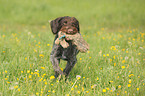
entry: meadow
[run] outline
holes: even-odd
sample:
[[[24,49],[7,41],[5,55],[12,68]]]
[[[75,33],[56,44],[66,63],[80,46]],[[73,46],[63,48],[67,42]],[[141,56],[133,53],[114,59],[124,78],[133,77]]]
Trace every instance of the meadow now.
[[[145,11],[144,0],[76,0],[30,0],[0,0],[0,96],[145,96]],[[63,77],[60,81],[58,80],[54,81],[54,73],[52,65],[49,58],[52,49],[53,41],[55,36],[52,34],[48,20],[49,21],[62,16],[74,16],[79,20],[81,33],[83,37],[88,43],[90,46],[90,50],[86,53],[79,53],[77,56],[78,62],[72,70],[66,82]],[[60,65],[62,70],[65,68],[66,62],[62,60]]]

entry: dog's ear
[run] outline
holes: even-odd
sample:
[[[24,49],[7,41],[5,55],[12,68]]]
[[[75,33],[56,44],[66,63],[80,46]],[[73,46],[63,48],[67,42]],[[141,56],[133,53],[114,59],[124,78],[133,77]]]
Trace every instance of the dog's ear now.
[[[62,25],[60,24],[62,19],[65,17],[58,17],[60,18],[56,18],[56,19],[51,21],[50,23],[51,29],[53,34],[57,34],[59,31]]]
[[[80,34],[80,32],[79,21],[74,17],[72,17],[75,22],[75,26],[77,29]]]

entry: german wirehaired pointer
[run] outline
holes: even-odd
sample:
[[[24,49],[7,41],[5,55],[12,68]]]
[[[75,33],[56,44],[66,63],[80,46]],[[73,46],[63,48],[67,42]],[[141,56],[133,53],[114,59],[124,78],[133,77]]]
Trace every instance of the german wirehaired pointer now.
[[[69,45],[69,47],[65,48],[64,48],[60,45],[58,45],[54,43],[53,42],[53,46],[50,58],[51,62],[53,66],[53,68],[55,72],[55,78],[57,78],[59,74],[64,75],[67,77],[74,66],[76,64],[77,60],[76,56],[79,52],[78,48],[77,50],[76,47],[76,46],[72,44],[71,40],[66,40],[66,41]],[[61,31],[66,32],[64,33],[71,34],[80,33],[79,24],[78,20],[74,17],[64,16],[66,17],[62,17],[56,18],[57,19],[51,21],[50,23],[51,29],[53,34],[56,35],[54,41],[55,43],[55,41],[58,37],[58,32]],[[67,62],[67,64],[64,70],[62,71],[59,66],[60,60],[61,59],[66,60]]]

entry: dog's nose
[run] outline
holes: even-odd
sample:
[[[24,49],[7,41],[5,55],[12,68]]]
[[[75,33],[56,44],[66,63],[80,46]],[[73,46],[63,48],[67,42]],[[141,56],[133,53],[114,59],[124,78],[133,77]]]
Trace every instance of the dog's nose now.
[[[72,32],[74,30],[72,29],[68,29],[68,32]]]

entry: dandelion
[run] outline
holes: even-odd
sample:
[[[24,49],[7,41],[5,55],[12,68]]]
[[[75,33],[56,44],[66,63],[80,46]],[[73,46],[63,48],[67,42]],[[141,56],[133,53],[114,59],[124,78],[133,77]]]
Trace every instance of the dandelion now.
[[[41,69],[45,69],[45,67],[41,67]]]
[[[105,57],[105,54],[103,54],[103,57]]]
[[[7,73],[7,70],[5,70],[5,73]]]
[[[82,78],[85,79],[85,77]]]
[[[127,91],[124,92],[127,93]]]
[[[36,95],[39,95],[38,91],[37,93],[36,91]]]
[[[44,55],[42,54],[40,54],[39,57],[44,57]]]
[[[80,94],[80,91],[77,91],[78,94]]]
[[[109,90],[111,89],[107,88],[105,89]]]
[[[89,93],[89,91],[86,91],[86,93]]]
[[[74,88],[71,88],[71,90],[74,90]]]
[[[109,56],[109,54],[105,54],[108,56]]]
[[[5,35],[2,35],[3,38],[5,38]]]
[[[27,70],[27,73],[30,73],[30,70]]]
[[[35,73],[31,72],[32,75]]]
[[[42,78],[38,81],[40,82],[44,79]]]
[[[131,84],[128,84],[128,87],[131,87]]]
[[[131,79],[129,79],[129,83],[131,83]]]
[[[5,53],[5,51],[2,52]]]
[[[114,63],[114,66],[116,66],[116,63]]]
[[[84,91],[84,88],[82,86],[82,91]]]
[[[63,70],[63,68],[59,68],[61,69],[62,72]]]
[[[52,92],[53,93],[55,93],[54,89]]]
[[[27,57],[25,57],[25,60],[27,60]]]
[[[8,78],[5,78],[5,80],[8,80]]]
[[[18,88],[19,93],[20,92],[20,88]]]
[[[125,52],[128,53],[128,51]]]
[[[139,88],[137,88],[137,91],[139,91]]]
[[[79,59],[82,60],[82,58]]]
[[[56,77],[52,76],[51,75],[50,79],[54,79]]]
[[[98,80],[99,80],[98,76],[97,79]]]
[[[103,92],[106,92],[106,89],[103,89]]]
[[[108,81],[111,83],[113,83],[113,81]]]
[[[19,78],[16,79],[19,80]]]
[[[115,59],[115,56],[112,57]]]
[[[20,72],[23,73],[23,71]]]
[[[50,44],[47,44],[47,46],[50,46]]]
[[[112,59],[108,59],[110,60],[111,63],[112,61]]]
[[[32,75],[29,75],[29,78],[32,78]]]
[[[17,85],[13,87],[15,88],[15,89],[19,87]]]
[[[125,60],[123,60],[122,63],[125,63]]]
[[[79,86],[75,85],[75,89],[76,88]]]
[[[120,67],[123,69],[126,67],[124,66]]]
[[[121,86],[121,85],[119,85],[118,87],[120,90]]]
[[[37,52],[36,48],[35,50],[34,48],[34,52]]]

